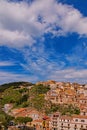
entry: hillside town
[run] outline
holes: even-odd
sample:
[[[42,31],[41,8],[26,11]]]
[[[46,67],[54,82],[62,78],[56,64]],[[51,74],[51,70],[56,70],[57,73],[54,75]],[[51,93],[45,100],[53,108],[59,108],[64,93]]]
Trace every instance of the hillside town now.
[[[87,130],[87,0],[0,0],[0,130]]]
[[[74,107],[72,108],[77,107],[80,109],[76,111],[76,114],[73,114],[72,110],[71,113],[71,114],[67,112],[66,113],[62,113],[59,111],[55,111],[48,114],[47,114],[43,111],[44,112],[39,111],[34,108],[30,107],[13,108],[13,104],[11,103],[5,104],[3,109],[5,113],[9,114],[10,115],[16,117],[14,118],[21,117],[31,117],[33,120],[31,122],[27,122],[26,125],[28,127],[32,126],[33,130],[87,130],[87,86],[86,84],[82,85],[77,83],[63,82],[58,82],[50,80],[51,81],[44,82],[40,82],[36,83],[36,85],[40,85],[42,84],[44,86],[49,86],[50,88],[50,89],[47,93],[43,94],[45,95],[45,100],[50,102],[55,105],[62,105],[62,107],[69,105],[69,108],[73,106]],[[8,127],[8,130],[16,130],[17,128],[18,127],[13,125]],[[33,85],[32,86],[28,86],[26,87],[30,90],[31,89]],[[24,88],[24,86],[20,86],[20,88]],[[37,103],[40,104],[40,102]]]

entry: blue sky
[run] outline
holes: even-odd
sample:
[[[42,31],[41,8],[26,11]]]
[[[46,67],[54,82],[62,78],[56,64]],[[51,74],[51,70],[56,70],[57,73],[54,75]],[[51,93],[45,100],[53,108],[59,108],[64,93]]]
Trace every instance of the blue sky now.
[[[49,80],[64,81],[76,82],[83,83],[87,83],[87,8],[87,1],[85,0],[30,0],[0,0],[0,84],[8,82],[17,81],[26,81],[33,82]]]

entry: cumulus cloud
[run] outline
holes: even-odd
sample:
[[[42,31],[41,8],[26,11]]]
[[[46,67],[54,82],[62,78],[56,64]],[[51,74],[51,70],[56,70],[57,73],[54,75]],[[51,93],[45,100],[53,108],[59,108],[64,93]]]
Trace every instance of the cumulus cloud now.
[[[15,47],[21,47],[34,44],[35,43],[37,38],[40,38],[44,36],[44,34],[50,33],[54,36],[66,35],[66,34],[75,32],[82,36],[83,35],[87,36],[87,17],[85,17],[81,14],[79,10],[76,9],[71,6],[64,4],[62,4],[55,1],[57,0],[36,0],[30,3],[24,2],[25,1],[19,2],[11,2],[7,0],[0,0],[0,45],[5,45]]]
[[[34,40],[30,37],[26,35],[21,32],[16,31],[12,31],[1,29],[0,31],[0,35],[1,45],[3,42],[4,45],[11,46],[15,46],[13,47],[17,46],[20,47],[25,44],[25,46],[27,41],[28,42],[30,43],[30,46]],[[25,42],[25,41],[26,41],[26,42]]]

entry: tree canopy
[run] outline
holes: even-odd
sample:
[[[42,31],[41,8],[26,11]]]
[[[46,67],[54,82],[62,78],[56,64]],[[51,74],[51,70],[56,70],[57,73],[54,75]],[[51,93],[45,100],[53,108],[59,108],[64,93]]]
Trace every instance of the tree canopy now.
[[[28,122],[32,122],[33,119],[30,117],[17,117],[15,120],[16,123],[23,123],[21,124],[25,123],[26,124]]]

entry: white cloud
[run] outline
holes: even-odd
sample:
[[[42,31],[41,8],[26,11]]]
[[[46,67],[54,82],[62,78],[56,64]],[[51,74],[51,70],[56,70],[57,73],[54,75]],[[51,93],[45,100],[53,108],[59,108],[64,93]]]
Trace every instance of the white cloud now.
[[[23,55],[24,57],[25,63],[20,63],[20,66],[25,70],[33,74],[33,75],[37,74],[38,78],[39,76],[44,78],[45,77],[49,74],[50,76],[51,70],[53,73],[53,71],[62,69],[63,67],[64,69],[65,63],[64,64],[63,60],[60,60],[60,56],[55,56],[54,52],[55,51],[51,50],[47,52],[45,51],[45,47],[38,43],[38,48],[37,46],[33,46],[33,47],[29,49],[28,47],[28,49],[24,49],[23,51]],[[54,59],[52,58],[50,57],[54,57]]]
[[[87,52],[86,44],[80,44],[76,46],[72,49],[71,54],[65,55],[61,54],[57,55],[56,56],[54,51],[50,49],[50,51],[46,52],[44,46],[45,45],[41,46],[38,43],[38,47],[36,46],[34,46],[30,49],[25,49],[23,52],[25,59],[26,63],[20,65],[26,70],[26,71],[32,73],[34,75],[36,74],[40,80],[42,79],[47,80],[51,80],[49,79],[60,81],[68,81],[73,82],[86,83],[87,81],[87,69],[83,69],[84,67],[87,63],[86,59],[83,58],[86,56]],[[69,67],[70,66],[72,67]]]
[[[80,69],[82,65],[82,67],[86,65],[87,65],[87,58],[86,60],[87,54],[87,42],[83,42],[82,44],[82,41],[78,43],[71,51],[71,53],[66,55],[65,57],[66,59],[69,63],[69,65],[74,66],[76,66],[78,69],[80,66]]]
[[[0,84],[9,82],[22,81],[35,82],[38,80],[38,77],[34,76],[31,76],[24,74],[11,73],[11,72],[0,71]]]
[[[0,61],[0,67],[7,66],[12,66],[16,64],[8,61]]]
[[[36,42],[35,41],[36,38],[39,37],[43,36],[45,34],[50,32],[51,33],[55,36],[66,35],[67,33],[71,33],[75,32],[79,34],[79,35],[83,35],[87,36],[87,17],[82,16],[82,14],[76,9],[71,6],[63,4],[56,2],[56,0],[36,0],[29,4],[26,2],[8,2],[8,0],[0,0],[0,45],[4,45],[16,47],[21,47],[27,45],[31,45]],[[60,29],[56,31],[56,27]]]
[[[78,70],[73,68],[69,69],[65,69],[52,72],[51,75],[48,75],[48,79],[53,79],[59,81],[65,81],[76,82],[83,83],[87,83],[87,69]]]
[[[4,29],[0,30],[0,40],[1,40],[1,44],[3,43],[4,45],[13,46],[15,47],[15,46],[18,46],[19,47],[23,46],[24,43],[26,45],[26,42],[29,42],[31,45],[34,40],[31,37],[29,38],[30,37],[22,33],[22,32],[18,32],[18,31],[9,31],[9,30],[4,30]],[[26,41],[26,42],[25,42]]]
[[[58,70],[52,71],[48,73],[48,72],[44,70],[45,71],[44,75],[45,74],[44,80],[50,80],[50,79],[58,81],[73,82],[83,83],[87,83],[87,69],[79,70],[77,70],[72,68],[70,69]],[[39,77],[35,75],[30,76],[25,74],[20,74],[8,72],[2,71],[0,71],[0,84],[8,82],[23,81],[33,82],[37,82],[37,81],[41,80],[41,77]]]

